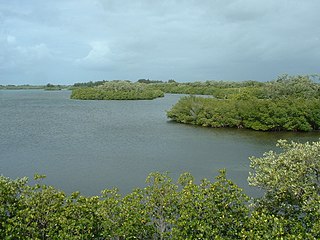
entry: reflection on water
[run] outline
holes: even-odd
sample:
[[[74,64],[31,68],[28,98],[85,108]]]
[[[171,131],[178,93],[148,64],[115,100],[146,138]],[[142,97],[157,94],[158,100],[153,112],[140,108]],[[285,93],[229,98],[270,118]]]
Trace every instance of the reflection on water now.
[[[198,181],[202,178],[208,178],[213,179],[221,168],[226,168],[228,177],[245,189],[247,193],[254,195],[257,191],[248,187],[246,181],[249,169],[248,157],[253,155],[260,156],[266,151],[274,148],[278,139],[289,139],[303,142],[308,141],[315,141],[319,139],[319,133],[267,133],[241,129],[211,129],[173,123],[166,118],[165,111],[178,101],[180,95],[167,95],[163,98],[150,101],[78,101],[69,99],[70,91],[53,92],[36,90],[30,91],[0,91],[0,121],[1,129],[0,138],[0,173],[13,178],[25,176],[32,177],[34,173],[47,174],[46,183],[50,184],[69,193],[78,190],[87,195],[98,194],[103,188],[119,187],[120,191],[124,193],[131,191],[133,187],[144,187],[144,181],[149,172],[156,171],[169,171],[175,179],[183,172],[187,171],[192,173]]]

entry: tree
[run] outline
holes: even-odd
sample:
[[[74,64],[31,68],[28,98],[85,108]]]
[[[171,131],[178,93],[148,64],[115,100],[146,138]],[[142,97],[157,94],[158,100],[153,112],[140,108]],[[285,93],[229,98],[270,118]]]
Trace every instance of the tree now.
[[[23,204],[21,203],[20,198],[21,193],[25,190],[28,179],[24,178],[14,180],[1,176],[0,177],[0,239],[5,239],[5,237],[10,236],[13,238],[18,236],[14,232],[16,215],[20,212],[18,211],[23,208]]]
[[[63,205],[65,194],[57,190],[50,186],[43,185],[38,182],[33,186],[28,186],[26,177],[20,180],[16,180],[12,183],[6,184],[3,186],[6,191],[15,189],[15,200],[11,199],[11,207],[7,210],[11,210],[9,219],[3,219],[8,221],[1,222],[1,223],[5,231],[0,235],[1,239],[51,239],[59,234],[59,226],[58,222],[60,221],[61,214],[63,210]],[[44,175],[38,175],[36,174],[34,179],[38,181],[45,177]],[[0,189],[4,189],[2,185]],[[8,212],[4,214],[8,216]]]
[[[304,75],[290,76],[285,74],[280,76],[279,76],[277,80],[270,82],[266,83],[266,84],[263,88],[264,94],[266,98],[273,98],[271,99],[279,98],[283,98],[291,96],[302,98],[319,98],[320,89],[320,85],[314,82],[316,75],[311,76],[307,75],[303,76]]]
[[[212,182],[206,179],[202,180],[201,184],[198,185],[193,182],[193,177],[187,173],[181,175],[179,180],[183,187],[183,188],[179,195],[178,214],[173,230],[174,239],[238,239],[242,230],[248,219],[248,214],[249,210],[246,204],[249,198],[244,194],[240,188],[231,181],[227,179],[225,170],[221,170],[216,182]]]
[[[316,237],[320,237],[319,231],[320,225],[320,142],[304,143],[293,142],[289,143],[285,140],[279,140],[277,146],[284,150],[279,153],[272,151],[267,152],[261,158],[253,157],[250,158],[251,162],[250,166],[253,170],[250,174],[248,180],[250,185],[258,187],[265,191],[264,196],[255,202],[255,206],[258,211],[264,209],[272,214],[301,222],[304,227],[313,231]]]
[[[145,192],[145,206],[151,220],[151,224],[155,230],[154,239],[160,239],[160,240],[169,238],[174,220],[176,216],[177,210],[177,204],[178,194],[177,192],[178,186],[172,182],[172,180],[167,173],[154,172],[154,173],[149,174],[146,180],[147,186],[144,190]]]
[[[168,82],[169,83],[175,83],[177,82],[173,79],[169,79]]]

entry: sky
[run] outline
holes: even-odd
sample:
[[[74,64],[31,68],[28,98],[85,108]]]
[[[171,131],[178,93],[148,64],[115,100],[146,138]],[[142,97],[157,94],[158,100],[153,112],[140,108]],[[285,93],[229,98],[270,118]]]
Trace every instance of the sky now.
[[[266,81],[275,79],[282,74],[314,74],[320,72],[320,0],[142,0],[0,0],[0,85],[15,84],[71,84],[79,82],[120,79],[135,81],[142,78],[166,81],[170,79],[182,82],[214,80],[241,81],[247,80]]]

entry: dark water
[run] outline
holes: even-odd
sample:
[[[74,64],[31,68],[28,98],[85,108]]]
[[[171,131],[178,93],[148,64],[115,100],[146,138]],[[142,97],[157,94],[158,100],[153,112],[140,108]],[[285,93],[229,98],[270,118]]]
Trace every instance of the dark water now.
[[[197,181],[203,178],[213,179],[218,173],[218,169],[226,168],[228,177],[244,189],[249,194],[255,194],[254,190],[248,187],[246,181],[249,169],[249,155],[261,156],[264,152],[275,148],[277,139],[292,139],[303,142],[319,139],[319,133],[264,133],[246,130],[228,129],[210,129],[173,123],[167,120],[165,112],[179,99],[180,95],[167,95],[163,98],[150,101],[78,101],[69,99],[70,91],[57,91],[26,90],[22,91],[0,91],[0,174],[13,178],[27,176],[31,178],[36,173],[48,175],[45,182],[69,193],[78,190],[83,194],[88,195],[99,194],[101,190],[106,188],[117,187],[124,193],[128,193],[135,187],[143,187],[146,176],[153,171],[169,171],[175,180],[180,174],[186,171],[190,172],[195,176]]]

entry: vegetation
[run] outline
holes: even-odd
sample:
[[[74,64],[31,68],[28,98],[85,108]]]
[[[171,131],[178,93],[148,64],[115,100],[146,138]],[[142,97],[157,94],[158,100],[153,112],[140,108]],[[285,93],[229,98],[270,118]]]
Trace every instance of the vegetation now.
[[[210,98],[205,98],[190,96],[181,98],[178,103],[173,106],[171,110],[166,113],[168,117],[177,122],[217,128],[223,127],[240,128],[245,128],[264,131],[304,131],[319,130],[320,126],[320,99],[309,99],[285,98],[274,100],[264,100],[244,95],[242,95],[238,98],[225,100],[221,100]]]
[[[289,96],[308,98],[312,97],[319,98],[320,96],[320,85],[314,82],[320,77],[317,75],[293,76],[285,75],[281,75],[276,80],[269,82],[264,82],[252,81],[252,80],[240,82],[226,81],[217,81],[213,80],[202,82],[191,82],[179,83],[172,79],[167,81],[144,79],[139,79],[136,83],[143,83],[148,85],[148,89],[160,90],[165,93],[185,94],[202,95],[213,95],[215,98],[224,99],[232,98],[236,94],[243,92],[246,92],[260,99],[270,99]],[[103,80],[101,81],[82,83],[75,83],[72,88],[87,87],[94,88],[112,82],[125,82],[129,83],[131,81],[125,80],[117,80],[109,81]]]
[[[173,120],[178,122],[203,126],[208,127],[226,127],[245,128],[264,131],[308,131],[320,129],[320,88],[319,84],[315,83],[307,76],[303,76],[291,77],[284,75],[277,80],[260,86],[237,88],[233,88],[225,92],[224,99],[212,98],[206,98],[190,96],[183,98],[167,112],[167,116]]]
[[[99,81],[93,82],[93,81],[82,83],[75,83],[73,86],[74,88],[79,87],[93,87],[97,86],[102,85],[107,82],[109,81],[105,80],[101,80],[103,81]]]
[[[68,89],[69,87],[70,86],[62,85],[54,85],[49,83],[46,85],[10,85],[0,85],[0,90],[34,90],[32,89],[39,90],[43,89],[46,90],[57,90]]]
[[[148,84],[153,83],[164,83],[164,82],[160,80],[156,80],[144,79],[140,79],[136,82],[140,83],[144,83]],[[168,80],[171,81],[173,80]]]
[[[214,183],[204,178],[200,184],[196,184],[191,174],[187,173],[182,174],[176,184],[167,173],[151,173],[146,180],[147,185],[144,189],[139,188],[124,196],[120,195],[117,189],[103,190],[100,196],[84,197],[77,191],[68,196],[64,193],[52,187],[39,183],[44,176],[36,175],[37,183],[33,186],[28,184],[28,180],[24,178],[13,180],[0,176],[0,239],[7,239],[320,239],[320,142],[302,144],[293,142],[279,141],[279,145],[282,149],[282,153],[268,152],[262,158],[252,157],[251,162],[252,171],[249,178],[249,183],[254,186],[262,188],[265,192],[264,196],[251,200],[231,181],[226,178],[225,170],[221,170]]]
[[[0,85],[0,90],[20,90],[37,89],[44,89],[44,86],[36,85]]]
[[[238,88],[253,87],[263,86],[264,83],[255,81],[234,82],[226,81],[213,81],[197,82],[193,82],[179,83],[172,79],[170,79],[166,82],[160,80],[140,79],[136,83],[141,83],[148,84],[148,88],[159,90],[163,91],[165,93],[186,94],[209,95],[223,95],[223,93],[230,91],[235,92],[233,91],[238,91]],[[72,88],[87,87],[97,87],[109,82],[109,81],[105,80],[100,81],[81,83],[75,83]],[[128,80],[113,80],[112,82],[131,82]]]
[[[105,82],[101,85],[93,86],[95,87],[76,88],[72,90],[71,99],[89,100],[149,100],[164,96],[164,93],[162,91],[148,87],[148,85],[143,83],[131,83],[127,81],[112,81],[110,82]]]
[[[183,94],[206,95],[214,95],[215,97],[219,96],[224,97],[225,94],[229,92],[237,92],[239,88],[244,88],[257,86],[261,86],[265,83],[254,81],[235,82],[221,81],[215,81],[195,82],[179,83],[172,80],[167,81],[169,82],[161,83],[149,83],[154,88],[159,89],[166,93]]]
[[[278,79],[274,81],[266,83],[261,90],[262,94],[260,95],[264,98],[274,99],[290,97],[301,98],[311,99],[312,98],[320,98],[320,84],[316,83],[320,76],[318,75],[310,75],[300,76],[302,75],[295,76],[283,75],[278,77]]]
[[[288,231],[295,232],[296,238],[291,239],[320,239],[320,142],[304,143],[288,142],[284,140],[279,140],[278,145],[283,151],[279,153],[269,151],[259,158],[255,157],[250,158],[251,163],[250,165],[253,170],[250,174],[248,180],[250,185],[258,187],[264,190],[265,194],[261,199],[254,199],[254,211],[267,213],[277,217],[279,219],[285,219],[285,227],[282,231]],[[305,231],[305,235],[301,231]]]
[[[240,82],[226,81],[214,81],[214,80],[202,82],[192,82],[180,83],[170,80],[167,82],[163,82],[155,80],[143,79],[138,80],[141,82],[148,83],[156,89],[159,89],[166,93],[188,94],[199,95],[212,95],[216,98],[221,99],[226,99],[231,98],[235,95],[240,93],[245,92],[260,99],[272,99],[281,97],[281,98],[289,96],[293,97],[312,98],[320,98],[320,85],[316,82],[320,75],[306,75],[290,76],[285,74],[278,77],[275,81],[265,82],[252,81],[252,80]]]
[[[55,91],[62,90],[62,86],[58,85],[54,85],[49,83],[45,86],[44,90],[49,91]]]
[[[214,98],[204,98],[191,96],[183,98],[167,112],[167,116],[171,119],[178,122],[203,126],[208,127],[222,127],[245,128],[263,131],[311,131],[320,129],[320,84],[316,83],[318,75],[295,76],[283,75],[273,81],[264,83],[255,81],[233,82],[217,81],[213,81],[186,83],[178,83],[171,79],[167,82],[163,82],[158,80],[139,79],[137,83],[132,83],[128,81],[101,81],[75,84],[72,93],[71,98],[75,99],[92,100],[115,100],[152,99],[164,96],[164,93],[173,93],[214,96]]]

